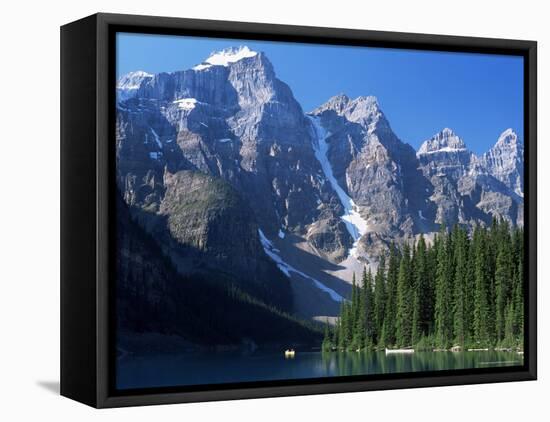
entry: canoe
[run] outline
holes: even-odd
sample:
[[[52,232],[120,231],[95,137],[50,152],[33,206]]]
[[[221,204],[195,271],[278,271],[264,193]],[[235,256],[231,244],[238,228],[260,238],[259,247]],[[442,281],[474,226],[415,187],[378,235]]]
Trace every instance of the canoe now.
[[[386,347],[385,352],[387,354],[407,354],[414,353],[414,349],[387,349]]]
[[[285,358],[291,358],[295,357],[295,351],[293,350],[285,350],[284,354],[285,356]]]

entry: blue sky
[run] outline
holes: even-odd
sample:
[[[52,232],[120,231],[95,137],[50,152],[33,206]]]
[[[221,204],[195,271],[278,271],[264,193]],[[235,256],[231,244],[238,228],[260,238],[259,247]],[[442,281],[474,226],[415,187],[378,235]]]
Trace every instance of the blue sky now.
[[[495,143],[500,133],[511,126],[523,140],[523,61],[521,57],[463,53],[427,52],[422,51],[273,42],[139,34],[117,34],[117,76],[137,70],[155,73],[188,69],[205,60],[211,52],[232,46],[247,45],[253,50],[265,52],[273,64],[278,78],[287,83],[306,112],[313,109],[335,94],[344,93],[353,98],[362,95],[375,95],[397,136],[417,149],[423,141],[445,127],[450,127],[463,138],[469,148],[478,154],[486,151]]]

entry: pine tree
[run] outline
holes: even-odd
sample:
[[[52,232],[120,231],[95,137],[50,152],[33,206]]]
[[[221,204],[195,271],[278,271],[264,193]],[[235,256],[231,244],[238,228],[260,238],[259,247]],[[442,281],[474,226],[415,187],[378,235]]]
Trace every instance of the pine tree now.
[[[524,262],[523,230],[518,229],[518,241],[515,246],[517,263],[515,263],[516,271],[515,270],[514,304],[514,320],[515,334],[518,345],[522,345],[524,334],[524,272],[523,268]]]
[[[417,244],[414,256],[414,286],[415,292],[413,318],[413,329],[417,334],[413,336],[417,342],[421,337],[427,335],[429,331],[433,312],[431,302],[430,286],[428,262],[427,249],[423,234],[421,235]]]
[[[495,332],[497,341],[503,340],[505,332],[506,307],[511,297],[511,286],[513,267],[511,247],[511,241],[507,233],[501,233],[499,237],[499,242],[496,262],[495,267],[495,314],[496,318],[495,323]],[[507,225],[501,224],[508,230]]]
[[[374,278],[370,269],[364,269],[359,284],[353,274],[350,301],[342,301],[340,315],[332,331],[326,322],[322,350],[329,350],[335,345],[341,350],[355,350],[361,348],[407,347],[412,345],[418,347],[431,346],[432,340],[437,347],[446,349],[454,343],[465,347],[490,347],[500,344],[507,347],[523,347],[524,323],[524,255],[523,232],[521,228],[510,229],[508,223],[495,220],[490,229],[475,227],[471,238],[465,228],[456,225],[449,234],[443,226],[432,245],[428,247],[422,235],[412,248],[405,242],[401,251],[394,245],[390,245],[388,267],[383,254]]]
[[[386,303],[384,321],[384,341],[385,345],[394,345],[396,340],[395,331],[397,312],[397,284],[399,268],[399,262],[400,258],[398,249],[393,242],[390,247],[386,286]]]
[[[397,307],[396,330],[396,346],[403,347],[411,345],[411,328],[412,313],[411,292],[412,288],[411,283],[411,277],[410,250],[409,246],[405,243],[402,253],[399,268],[397,284]]]
[[[502,342],[505,347],[513,347],[516,342],[514,330],[514,317],[515,313],[513,301],[509,301],[505,308],[505,316],[504,333],[504,337]]]
[[[468,287],[467,278],[469,276],[468,269],[468,239],[466,231],[456,226],[454,232],[455,243],[454,244],[455,265],[454,282],[453,326],[453,329],[455,342],[464,347],[468,334],[468,328],[466,319],[467,305],[467,291]]]
[[[488,345],[489,341],[488,319],[489,315],[489,306],[487,296],[487,288],[490,283],[489,278],[488,264],[487,255],[488,255],[487,248],[486,233],[484,229],[476,227],[474,231],[473,239],[475,276],[474,277],[475,281],[474,304],[474,339],[477,344],[483,346]]]
[[[326,319],[324,330],[324,336],[322,344],[322,350],[325,351],[329,351],[331,348],[331,342],[332,342],[330,333],[329,326],[328,318]]]
[[[374,345],[374,301],[373,282],[372,273],[370,267],[366,275],[365,292],[365,298],[366,320],[366,332],[365,347],[372,348]]]
[[[361,283],[359,290],[359,312],[358,310],[359,317],[357,325],[357,331],[359,334],[359,347],[364,348],[366,347],[367,323],[366,293],[367,275],[366,268],[364,267],[362,272]]]
[[[375,276],[374,293],[374,308],[375,344],[377,344],[382,330],[382,326],[384,321],[386,298],[385,261],[385,256],[381,255],[379,265]]]
[[[439,234],[439,238],[437,256],[436,281],[435,323],[435,338],[437,346],[441,348],[448,348],[452,338],[452,245],[451,238],[446,232],[445,228],[442,226]]]
[[[345,322],[347,311],[346,313],[347,306],[344,300],[341,304],[340,312],[340,316],[338,320],[338,347],[341,351],[347,347],[346,341],[347,339],[347,333],[345,332],[347,324],[346,320]]]

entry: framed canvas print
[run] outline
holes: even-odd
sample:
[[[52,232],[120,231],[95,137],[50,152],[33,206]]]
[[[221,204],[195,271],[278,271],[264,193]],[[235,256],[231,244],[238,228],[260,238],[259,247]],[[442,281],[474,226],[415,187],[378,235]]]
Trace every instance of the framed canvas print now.
[[[61,27],[61,151],[62,157],[61,394],[93,406],[106,407],[536,379],[536,42],[104,14],[98,14]]]

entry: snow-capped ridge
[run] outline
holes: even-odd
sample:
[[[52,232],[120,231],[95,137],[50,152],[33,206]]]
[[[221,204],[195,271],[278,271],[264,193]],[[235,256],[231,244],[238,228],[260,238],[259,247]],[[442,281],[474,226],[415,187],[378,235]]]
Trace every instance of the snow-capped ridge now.
[[[446,152],[450,153],[455,152],[462,152],[467,151],[466,145],[462,139],[450,128],[446,127],[432,137],[428,140],[424,141],[417,152],[417,156],[442,152]]]
[[[519,140],[517,133],[511,128],[507,129],[501,133],[495,145],[495,146],[505,144],[510,144],[517,143]]]
[[[129,90],[138,89],[140,86],[142,81],[147,78],[152,78],[154,75],[144,71],[140,70],[136,71],[132,71],[120,77],[117,82],[117,89]]]
[[[237,62],[243,59],[256,56],[258,52],[252,50],[247,46],[242,46],[238,47],[231,47],[220,51],[212,52],[208,58],[202,63],[192,68],[198,71],[202,70],[207,69],[213,66],[222,66],[226,67],[233,63]]]

